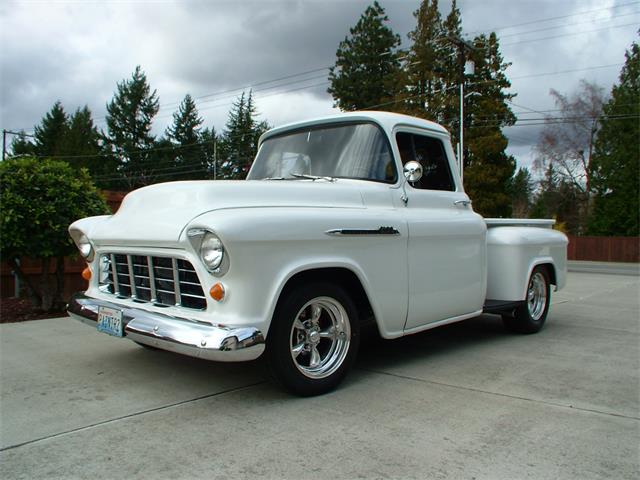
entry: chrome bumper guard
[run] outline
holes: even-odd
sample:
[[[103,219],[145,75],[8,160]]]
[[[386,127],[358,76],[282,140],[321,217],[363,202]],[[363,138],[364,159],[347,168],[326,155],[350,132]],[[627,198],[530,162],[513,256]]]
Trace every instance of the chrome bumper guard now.
[[[98,316],[98,310],[101,306],[122,310],[125,337],[140,343],[161,349],[203,359],[226,362],[247,361],[258,358],[265,350],[264,335],[254,327],[227,328],[189,320],[121,305],[87,296],[83,293],[76,293],[66,307],[70,316],[96,328]]]

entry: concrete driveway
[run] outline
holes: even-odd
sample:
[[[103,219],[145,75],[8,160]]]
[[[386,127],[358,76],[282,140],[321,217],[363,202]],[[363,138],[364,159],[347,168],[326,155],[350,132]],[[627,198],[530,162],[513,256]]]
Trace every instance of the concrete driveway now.
[[[639,277],[571,272],[567,288],[555,295],[547,327],[537,335],[519,336],[504,332],[499,317],[486,316],[394,341],[369,341],[363,348],[356,368],[339,390],[321,397],[302,399],[287,396],[269,382],[261,363],[217,364],[141,348],[131,342],[114,339],[68,318],[0,325],[0,477],[5,478],[291,478],[484,478],[489,479],[640,478]]]

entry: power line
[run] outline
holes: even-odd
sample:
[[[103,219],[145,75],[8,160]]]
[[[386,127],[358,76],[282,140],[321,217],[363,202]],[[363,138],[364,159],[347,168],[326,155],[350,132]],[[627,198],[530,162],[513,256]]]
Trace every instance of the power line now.
[[[194,97],[194,100],[209,98],[224,94],[235,92],[239,92],[248,89],[255,89],[255,87],[301,76],[312,73],[328,70],[331,66],[325,66],[269,80],[262,81],[231,89],[206,94]],[[565,16],[553,17],[541,20],[508,26],[500,29],[512,28],[524,25],[557,19],[561,19],[588,13],[604,10],[609,10],[608,7],[573,14]],[[309,78],[295,81],[275,86],[268,87],[264,89],[255,90],[256,92],[266,90],[319,78],[323,76],[317,76]],[[161,109],[166,106],[179,105],[179,100],[161,105]],[[618,5],[610,8],[616,8],[640,3],[640,2],[630,2],[630,3]],[[589,22],[581,22],[575,24],[565,25],[550,28],[557,28],[575,25]],[[635,12],[630,14],[622,14],[611,17],[614,18],[636,14]],[[523,32],[522,34],[532,33],[546,29]],[[571,34],[587,33],[589,32],[578,32]],[[213,101],[221,100],[221,98],[217,98]],[[542,38],[531,41],[547,39]],[[515,34],[505,35],[510,36]],[[221,106],[217,105],[214,108]],[[507,45],[514,45],[514,43]]]
[[[605,68],[618,67],[624,64],[620,63],[615,63],[617,64],[602,65],[582,68],[535,74],[512,77],[508,80],[515,80],[536,77],[578,72]],[[268,95],[264,95],[256,97],[258,99],[262,99],[277,95],[285,94],[310,88],[327,85],[331,82],[327,81],[311,85],[304,86],[293,89],[288,89],[280,92],[276,92]],[[199,111],[229,106],[234,103],[225,103],[199,108]],[[387,102],[365,108],[366,110],[399,102],[405,100],[396,100],[391,102]],[[485,83],[492,83],[497,81],[495,80],[488,80],[480,82],[472,82],[467,85],[475,85]],[[160,119],[169,117],[166,115],[157,117]]]
[[[239,92],[248,89],[254,89],[259,86],[268,84],[301,76],[312,73],[328,70],[332,65],[320,67],[276,78],[252,83],[239,87],[201,95],[194,97],[194,101],[218,96],[224,94],[235,92]],[[564,16],[552,17],[545,19],[513,25],[492,30],[492,31],[509,28],[558,19],[561,19],[584,14],[610,9],[607,7],[573,14]],[[264,89],[256,90],[257,91],[269,89],[319,78],[320,76],[299,80],[276,86],[268,87]],[[175,101],[160,105],[161,108],[170,106],[179,105],[180,101]],[[638,4],[639,2],[632,2],[611,7],[614,8]],[[611,18],[616,18],[620,16],[627,16],[632,14],[620,14]],[[531,32],[523,32],[523,34],[532,33],[537,31]]]
[[[616,64],[602,65],[583,68],[541,73],[513,77],[508,81],[545,76],[549,76],[569,73],[573,73],[581,71],[587,71],[597,69],[616,67],[623,65],[621,62]],[[364,108],[363,110],[370,110],[381,107],[403,102],[424,96],[423,94],[418,94],[398,99],[381,103]],[[475,82],[471,82],[467,84],[468,86],[479,85],[490,83],[494,83],[499,80],[486,80]],[[434,92],[435,93],[442,93],[447,90],[457,88],[455,85],[446,89]]]
[[[294,92],[327,85],[331,82],[328,81],[318,83],[285,90],[279,92],[275,92],[265,95],[259,95],[255,97],[258,101],[259,100],[270,97]],[[227,107],[233,105],[233,101],[219,104],[209,105],[197,109],[201,111],[209,110],[214,108]],[[157,117],[155,117],[159,119],[168,118],[173,114],[166,114]]]
[[[532,118],[522,119],[516,117],[516,124],[505,126],[506,128],[518,126],[564,123],[576,123],[582,120],[597,119],[621,120],[628,119],[640,118],[640,114],[615,114],[611,115],[601,114],[596,116],[588,115],[584,115],[565,117],[555,117],[545,116],[537,118]],[[174,150],[205,145],[211,142],[196,142],[191,144],[179,146],[151,148],[146,150],[141,150],[134,152],[129,152],[129,154],[140,153],[148,153],[161,150]],[[469,128],[477,126],[484,127],[500,126],[504,124],[497,115],[493,120],[491,117],[479,117],[480,121],[476,121]],[[66,155],[53,156],[36,156],[39,158],[58,158],[62,159],[75,158],[87,158],[108,157],[117,156],[117,154],[110,152],[90,155],[64,156]],[[238,157],[233,160],[247,161],[252,160],[246,157]],[[444,124],[458,119],[449,118],[442,120]],[[159,167],[159,170],[176,168],[172,166],[170,167]],[[156,163],[156,160],[148,160],[149,163]],[[137,162],[138,165],[143,165],[143,162]]]
[[[201,95],[194,97],[194,100],[201,100],[233,92],[239,92],[251,88],[272,83],[326,70],[332,66],[324,66],[264,81],[256,82],[239,87]],[[561,16],[551,17],[491,29],[491,31],[498,31],[533,24],[540,23],[572,17],[605,10],[611,10],[627,6],[639,4],[639,1],[579,12]],[[502,45],[507,46],[536,41],[540,41],[572,35],[577,35],[605,29],[596,30],[581,32],[577,32],[561,35],[521,41]],[[322,77],[320,76],[298,80],[257,90],[258,91],[276,88],[287,85],[304,82]],[[174,101],[159,105],[161,110],[179,104],[181,101]],[[561,25],[563,26],[553,27],[521,33],[524,34],[555,28],[564,27],[568,25]],[[102,123],[107,117],[95,117],[93,121]],[[295,91],[322,85],[322,84],[313,85],[291,90]],[[210,108],[217,108],[230,105],[230,103],[211,106]],[[624,14],[616,15],[610,18],[615,18],[623,16],[633,15],[634,13]],[[610,27],[608,28],[616,28],[628,26],[636,24],[626,24]],[[222,97],[216,99],[206,100],[204,102],[222,100]],[[468,34],[483,33],[479,29]],[[290,92],[286,90],[277,94],[285,94]],[[161,116],[155,118],[167,118],[170,116]],[[32,129],[24,129],[24,131],[32,131]],[[515,77],[512,79],[523,78],[527,77]],[[511,36],[516,34],[510,34],[503,37]],[[201,108],[198,110],[205,110],[208,108]]]
[[[560,71],[539,73],[535,74],[512,77],[511,80],[521,79],[562,74],[579,72],[605,68],[618,67],[623,63],[615,63],[617,64],[601,65]],[[197,142],[197,143],[181,146],[154,147],[128,152],[131,154],[185,148],[201,145],[205,145],[211,142]],[[301,90],[325,85],[331,82],[326,82],[290,89],[280,92],[276,92],[259,97],[262,99],[272,96],[279,95]],[[394,100],[367,107],[362,110],[371,110],[382,106],[386,106],[421,97],[422,94],[412,96]],[[110,156],[114,153],[99,153],[101,154],[81,155],[62,155],[56,157],[58,158],[93,158]],[[467,85],[477,85],[494,82],[497,80],[487,80],[478,82],[471,82]],[[221,107],[227,105],[223,104],[207,106],[205,109]],[[509,102],[518,107],[528,109],[528,108],[510,101]],[[56,158],[55,156],[46,156],[42,155],[39,157]],[[541,113],[534,110],[532,110],[537,113]]]
[[[617,28],[632,26],[637,27],[637,22],[625,24],[612,26],[596,29],[578,32],[573,32],[569,33],[534,39],[523,40],[511,43],[503,44],[500,46],[503,47],[517,45],[527,43],[547,40],[579,35]]]
[[[602,19],[593,19],[586,21],[579,22],[568,24],[564,24],[533,30],[522,32],[518,32],[506,35],[501,35],[500,38],[501,40],[505,38],[516,36],[524,35],[557,29],[564,28],[598,22],[605,21],[611,21],[612,19],[640,14],[640,12],[634,12],[611,16],[610,18]]]
[[[250,89],[254,89],[255,87],[267,84],[300,76],[325,70],[329,70],[330,66],[325,66],[327,67],[322,67],[297,73],[274,79],[262,81],[236,88],[201,95],[194,98],[194,100],[202,99],[220,95],[229,93],[234,92],[239,92],[243,90]],[[181,102],[178,101],[165,104],[165,106],[172,105],[176,105]],[[304,79],[299,81],[305,81]],[[275,87],[269,87],[272,88],[277,88]]]
[[[247,88],[251,88],[254,94],[265,91],[299,83],[315,80],[321,78],[326,78],[326,75],[320,75],[275,85],[254,90],[253,86],[261,85],[271,83],[285,79],[304,75],[309,73],[328,69],[328,67],[323,68],[291,75],[277,79],[257,83],[248,86],[230,90],[203,95],[199,97],[193,97],[194,101],[205,98],[206,99],[198,103],[201,104],[209,102],[214,102],[231,98],[237,98],[239,92],[246,90]],[[182,101],[178,101],[160,105],[159,112],[160,112],[172,106],[179,105]],[[233,102],[226,102],[226,103],[209,107],[202,107],[198,106],[198,111],[206,110],[209,108],[216,108],[222,106],[228,106],[233,105]],[[171,118],[174,112],[155,116],[155,119]],[[106,115],[92,119],[96,122],[103,123],[106,119]],[[229,92],[238,92],[238,93],[215,98],[214,97]],[[303,88],[310,88],[316,85],[314,85]]]
[[[624,4],[614,5],[610,7],[604,7],[596,9],[569,14],[561,16],[549,17],[542,19],[534,20],[521,23],[484,30],[479,30],[468,32],[468,34],[481,33],[488,31],[496,32],[502,30],[540,23],[568,18],[606,10],[611,10],[622,7],[636,5],[640,3],[640,1],[636,1],[634,2],[629,2]]]
[[[101,176],[97,176],[93,177],[95,181],[108,182],[145,179],[146,178],[154,179],[194,173],[207,173],[206,168],[199,168],[184,170],[182,169],[191,167],[187,165],[179,167],[173,167],[159,168],[151,171],[145,175],[123,176],[125,175]],[[516,124],[508,127],[514,127],[536,125],[548,125],[576,123],[581,120],[593,117],[576,117],[573,118],[548,122],[547,120],[535,123],[520,125]],[[466,127],[470,130],[488,128],[492,128],[500,124],[479,124]],[[639,119],[640,115],[629,115],[618,117],[608,117],[611,120]],[[244,161],[247,163],[254,160],[251,158],[241,158],[236,160]],[[518,139],[516,135],[510,133],[505,135],[507,138],[512,137]],[[520,141],[528,141],[520,136]],[[158,171],[163,173],[154,173]]]

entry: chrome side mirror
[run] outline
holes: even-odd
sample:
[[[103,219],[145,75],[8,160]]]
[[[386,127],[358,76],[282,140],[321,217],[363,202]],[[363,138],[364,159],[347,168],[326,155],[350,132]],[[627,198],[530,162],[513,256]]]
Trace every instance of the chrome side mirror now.
[[[423,174],[423,167],[419,162],[415,161],[410,161],[405,164],[403,168],[403,172],[405,179],[409,182],[414,183],[420,180]]]
[[[402,194],[401,199],[406,206],[408,202],[408,197],[406,191],[406,182],[414,183],[420,180],[423,174],[423,167],[419,162],[415,161],[410,161],[405,164],[403,168],[403,172],[405,180],[402,184]]]

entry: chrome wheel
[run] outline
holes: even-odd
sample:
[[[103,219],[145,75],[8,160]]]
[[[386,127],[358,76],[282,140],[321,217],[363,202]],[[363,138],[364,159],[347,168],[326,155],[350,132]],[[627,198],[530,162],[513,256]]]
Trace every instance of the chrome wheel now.
[[[547,302],[547,292],[548,288],[545,276],[539,272],[535,272],[532,276],[529,283],[527,294],[527,307],[530,315],[533,320],[538,321],[543,316]]]
[[[290,351],[294,364],[299,371],[307,377],[314,379],[319,379],[327,377],[334,373],[343,363],[348,354],[351,336],[351,329],[349,317],[344,307],[336,299],[329,297],[316,297],[306,303],[298,312],[293,323],[290,334]]]

